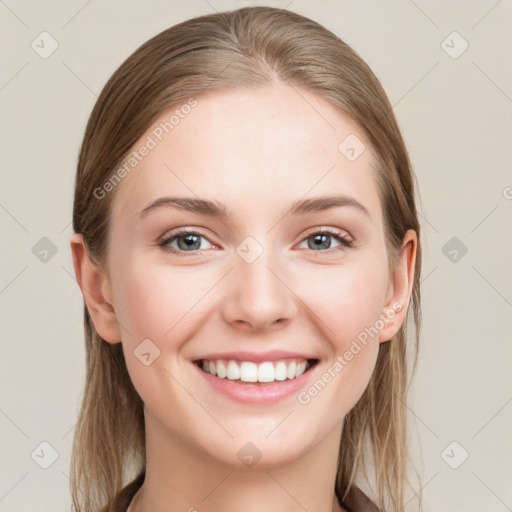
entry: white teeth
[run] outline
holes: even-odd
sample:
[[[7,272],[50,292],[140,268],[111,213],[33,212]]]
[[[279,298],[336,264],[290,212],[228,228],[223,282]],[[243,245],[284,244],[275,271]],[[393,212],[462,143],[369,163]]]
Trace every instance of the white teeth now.
[[[240,378],[240,368],[236,362],[232,360],[228,362],[227,371],[227,378],[230,380],[239,380]]]
[[[307,360],[298,360],[270,362],[265,362],[258,364],[248,361],[244,361],[239,363],[234,360],[218,360],[214,361],[202,360],[202,369],[206,372],[223,379],[234,380],[240,380],[243,382],[257,382],[268,383],[276,381],[283,381],[287,379],[295,379],[304,373],[309,366]]]
[[[296,371],[296,375],[297,377],[301,375],[305,372],[307,363],[303,361],[304,362],[299,362],[297,365]]]
[[[216,367],[217,372],[217,376],[220,378],[226,378],[227,374],[226,366],[224,365],[223,361],[218,361]]]
[[[257,371],[257,380],[260,382],[270,382],[274,381],[274,365],[270,362],[264,362],[258,366]]]
[[[293,379],[296,375],[296,365],[295,361],[292,361],[290,365],[288,366],[287,371],[287,375],[288,379]]]
[[[240,366],[240,379],[244,382],[258,382],[258,367],[255,363],[251,362],[242,362]]]
[[[282,361],[281,361],[276,364],[274,372],[274,376],[275,380],[281,381],[286,380],[287,376],[287,369],[286,364]]]

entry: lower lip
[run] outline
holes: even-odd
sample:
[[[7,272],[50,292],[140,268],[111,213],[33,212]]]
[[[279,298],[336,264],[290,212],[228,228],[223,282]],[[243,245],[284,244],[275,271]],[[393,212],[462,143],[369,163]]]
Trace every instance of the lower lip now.
[[[318,361],[317,363],[300,376],[294,379],[282,381],[276,381],[272,383],[241,383],[224,378],[224,379],[214,376],[200,369],[197,364],[191,363],[205,380],[209,384],[216,390],[225,395],[239,402],[248,403],[270,403],[279,401],[298,393],[305,385],[313,373],[319,365]]]

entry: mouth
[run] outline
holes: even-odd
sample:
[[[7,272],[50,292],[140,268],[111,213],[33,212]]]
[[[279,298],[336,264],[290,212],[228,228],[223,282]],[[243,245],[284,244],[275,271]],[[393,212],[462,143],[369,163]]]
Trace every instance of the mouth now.
[[[257,363],[253,361],[246,361],[231,359],[199,359],[192,361],[201,371],[211,376],[238,384],[267,385],[272,384],[276,384],[297,379],[317,365],[319,361],[318,359],[309,359],[287,358],[274,361],[265,361]]]

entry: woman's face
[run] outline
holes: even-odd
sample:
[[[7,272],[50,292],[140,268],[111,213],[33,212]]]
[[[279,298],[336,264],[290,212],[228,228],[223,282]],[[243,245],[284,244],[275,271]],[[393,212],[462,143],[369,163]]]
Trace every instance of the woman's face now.
[[[161,116],[134,147],[139,163],[115,186],[105,292],[113,308],[120,335],[109,342],[122,340],[128,371],[145,405],[146,427],[200,455],[238,466],[261,457],[257,464],[270,466],[288,461],[312,449],[333,432],[339,435],[343,418],[360,398],[370,379],[381,342],[390,339],[404,319],[399,305],[406,306],[409,292],[405,269],[399,277],[389,275],[381,205],[376,185],[373,153],[356,126],[321,98],[300,88],[276,85],[261,88],[220,92],[196,97],[185,107],[177,106]],[[318,200],[328,196],[336,201]]]

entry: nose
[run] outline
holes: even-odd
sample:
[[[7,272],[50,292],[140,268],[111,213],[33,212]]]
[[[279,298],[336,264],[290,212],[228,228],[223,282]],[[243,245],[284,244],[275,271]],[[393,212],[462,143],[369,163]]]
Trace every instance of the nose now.
[[[246,331],[262,331],[280,328],[289,322],[297,311],[297,297],[287,283],[284,265],[279,265],[275,258],[271,255],[269,250],[265,250],[256,260],[249,263],[235,254],[235,268],[229,274],[223,310],[224,319],[230,324]]]

